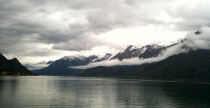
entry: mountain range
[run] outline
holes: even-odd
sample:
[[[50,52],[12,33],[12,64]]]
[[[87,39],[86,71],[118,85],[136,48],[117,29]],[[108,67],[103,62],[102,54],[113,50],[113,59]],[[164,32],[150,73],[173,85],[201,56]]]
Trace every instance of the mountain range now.
[[[151,80],[164,80],[187,81],[195,81],[210,82],[210,56],[209,43],[205,43],[203,47],[199,46],[202,44],[195,44],[198,42],[188,39],[184,39],[176,43],[172,44],[166,47],[159,47],[154,45],[146,46],[142,47],[144,48],[148,48],[144,51],[137,49],[139,48],[134,48],[130,46],[122,53],[118,53],[118,55],[122,54],[127,56],[126,57],[128,58],[133,57],[123,53],[132,51],[135,52],[141,52],[141,54],[139,55],[132,55],[140,58],[143,60],[148,57],[150,61],[151,59],[161,57],[160,55],[164,55],[163,52],[174,53],[165,58],[159,61],[153,62],[149,62],[139,65],[132,65],[128,66],[124,65],[119,65],[107,67],[105,66],[100,66],[87,69],[80,73],[79,74],[78,76],[95,77],[110,77],[129,78],[133,78]],[[201,31],[196,31],[193,36],[197,36],[195,37],[190,37],[193,39],[197,38],[197,40],[202,33]],[[170,50],[172,50],[182,51],[178,53]],[[123,58],[124,57],[118,56],[121,57],[120,59],[124,59]],[[201,42],[202,39],[198,41],[200,42]],[[134,50],[129,50],[132,49]]]
[[[168,46],[150,45],[147,45],[140,48],[138,48],[134,46],[131,45],[126,48],[123,52],[120,52],[113,56],[112,54],[108,53],[107,53],[102,57],[100,57],[96,55],[84,56],[78,55],[70,56],[66,56],[59,59],[48,64],[50,65],[46,67],[42,69],[31,70],[35,73],[41,75],[48,75],[63,76],[76,75],[81,72],[85,70],[81,69],[75,69],[70,67],[75,66],[82,66],[87,65],[90,63],[100,62],[110,60],[114,60],[116,59],[122,61],[123,59],[140,58],[149,58],[158,56],[162,51],[174,45],[175,44]],[[27,65],[26,67],[28,67]]]
[[[169,79],[174,80],[187,80],[192,79],[201,80],[206,80],[210,79],[210,67],[207,65],[210,64],[210,50],[206,49],[195,50],[185,44],[191,41],[187,39],[183,39],[179,41],[174,42],[168,45],[157,45],[159,44],[146,45],[139,48],[131,45],[127,47],[124,51],[114,54],[107,53],[102,57],[96,56],[98,55],[82,56],[80,55],[66,56],[54,61],[37,63],[40,64],[47,64],[48,66],[44,68],[40,69],[35,69],[31,71],[36,74],[41,75],[64,76],[85,76],[92,77],[90,76],[103,77],[115,77],[132,78],[151,79],[149,80],[156,79],[161,80],[161,79],[165,80]],[[136,59],[143,60],[157,58],[164,54],[168,50],[173,48],[180,45],[179,50],[183,50],[186,52],[179,53],[175,53],[163,59],[156,62],[148,63],[144,63],[140,65],[132,65],[128,66],[124,65],[117,65],[108,67],[104,66],[98,66],[91,68],[87,69],[77,68],[73,68],[76,66],[85,66],[89,64],[102,62],[106,61],[108,62],[114,60],[119,60],[119,61]],[[194,34],[198,37],[202,32],[197,30]]]
[[[192,50],[187,53],[183,53],[176,55],[171,56],[159,62],[151,63],[146,63],[141,65],[125,66],[115,66],[107,67],[101,66],[93,68],[88,69],[83,72],[79,74],[79,76],[94,77],[109,77],[130,78],[134,78],[150,80],[167,80],[194,81],[210,81],[210,50]]]

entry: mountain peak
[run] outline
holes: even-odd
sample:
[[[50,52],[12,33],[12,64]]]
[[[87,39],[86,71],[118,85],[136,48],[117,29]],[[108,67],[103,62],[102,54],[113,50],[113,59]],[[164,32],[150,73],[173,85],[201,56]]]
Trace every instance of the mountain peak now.
[[[5,58],[0,52],[0,60],[6,60],[6,56]]]
[[[65,56],[60,59],[63,60],[69,60],[82,59],[87,58],[85,56],[77,55],[72,55],[70,56]]]
[[[124,52],[132,51],[133,50],[138,49],[138,48],[132,45],[129,45]]]
[[[8,60],[7,58],[0,54],[0,75],[35,75],[32,73],[25,67],[19,62],[17,58],[12,58],[14,59]]]
[[[43,60],[44,61],[41,61],[37,64],[45,64],[47,62]]]
[[[199,30],[194,33],[196,35],[200,35],[201,33],[201,31]]]
[[[17,58],[14,58],[9,61],[12,61],[18,63],[20,63]]]
[[[126,48],[130,48],[134,46],[133,45],[130,45]]]
[[[105,57],[110,56],[113,54],[107,53],[106,52]]]
[[[102,59],[106,60],[110,58],[112,55],[113,54],[107,53],[106,53],[104,57]]]

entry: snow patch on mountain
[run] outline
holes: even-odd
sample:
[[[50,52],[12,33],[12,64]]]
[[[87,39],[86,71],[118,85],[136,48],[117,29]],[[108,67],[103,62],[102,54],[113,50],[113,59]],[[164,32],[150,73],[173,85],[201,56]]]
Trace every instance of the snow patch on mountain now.
[[[70,56],[65,56],[60,59],[61,60],[69,60],[69,61],[77,59],[84,60],[86,57],[87,59],[87,57],[80,55],[74,55]]]
[[[132,51],[139,48],[136,48],[138,47],[133,46],[128,50]]]

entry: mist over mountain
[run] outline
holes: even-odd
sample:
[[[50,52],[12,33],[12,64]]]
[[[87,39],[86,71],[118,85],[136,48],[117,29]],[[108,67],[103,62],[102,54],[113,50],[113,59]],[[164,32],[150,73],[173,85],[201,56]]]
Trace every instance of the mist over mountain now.
[[[140,48],[138,48],[134,46],[131,45],[127,47],[125,51],[121,52],[120,52],[113,57],[112,59],[117,59],[121,61],[124,59],[139,58],[137,57],[142,58],[149,58],[158,56],[161,52],[162,51],[166,49],[166,46],[159,46],[154,44],[152,45],[147,45]]]
[[[180,40],[167,45],[160,45],[156,44],[146,45],[139,48],[132,45],[128,46],[125,50],[116,54],[112,54],[108,53],[106,54],[102,57],[96,56],[98,55],[83,56],[79,55],[67,56],[61,58],[53,62],[46,67],[42,69],[33,70],[34,73],[42,75],[60,75],[58,76],[78,75],[79,73],[83,73],[80,75],[92,75],[90,71],[96,70],[107,67],[108,70],[113,68],[114,67],[121,69],[120,67],[125,67],[129,66],[133,67],[135,65],[142,65],[144,68],[144,65],[149,64],[157,64],[161,61],[165,60],[172,56],[175,58],[181,56],[181,54],[185,54],[190,57],[192,56],[190,55],[195,53],[199,55],[199,51],[204,52],[206,52],[202,50],[207,50],[207,53],[210,48],[209,40],[209,31],[210,33],[209,27],[204,27],[197,31],[193,32],[186,35],[186,38]],[[181,62],[183,61],[177,59],[178,61],[176,62]],[[201,61],[204,59],[200,57]],[[91,68],[93,69],[88,69]],[[121,71],[123,70],[118,70]]]
[[[35,64],[29,63],[23,64],[24,66],[30,70],[32,70],[41,69],[46,67],[53,63],[55,61],[46,61],[48,62],[44,61],[40,61],[42,62],[34,63]]]
[[[209,63],[210,65],[210,50],[197,50],[195,51],[191,50],[190,52],[171,56],[159,62],[153,63],[146,63],[141,65],[113,66],[107,67],[101,66],[93,68],[88,69],[83,72],[79,74],[79,76],[94,77],[109,77],[130,78],[137,78],[151,80],[170,80],[191,81],[210,81],[210,68]]]
[[[162,53],[157,56],[152,58],[143,59],[137,60],[139,59],[133,59],[131,63],[130,60],[125,61],[125,63],[120,64],[117,61],[118,65],[111,65],[107,66],[107,65],[96,66],[96,65],[89,69],[87,69],[83,72],[79,74],[79,76],[98,77],[109,77],[132,78],[137,78],[151,80],[167,80],[194,81],[205,81],[209,82],[210,80],[210,65],[209,67],[210,61],[210,35],[209,37],[210,29],[207,27],[205,27],[200,30],[193,33],[189,33],[186,37],[186,38],[162,51]],[[85,66],[81,67],[79,68],[85,68],[83,67]],[[86,68],[90,68],[88,67],[86,66]]]

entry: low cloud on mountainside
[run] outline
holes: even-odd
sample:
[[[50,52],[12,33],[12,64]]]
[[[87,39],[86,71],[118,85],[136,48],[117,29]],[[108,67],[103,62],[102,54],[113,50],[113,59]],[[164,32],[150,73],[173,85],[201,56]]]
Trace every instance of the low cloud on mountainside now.
[[[195,33],[189,33],[186,37],[187,40],[189,40],[186,44],[187,46],[195,50],[200,49],[210,49],[210,28],[209,26],[206,26],[202,27],[199,31],[200,33],[196,35]]]
[[[72,67],[70,68],[83,69],[91,68],[99,66],[108,66],[125,65],[140,65],[146,63],[151,63],[160,61],[165,59],[169,57],[170,56],[182,53],[186,53],[190,50],[187,48],[188,49],[183,48],[183,46],[188,47],[194,50],[201,49],[210,49],[210,27],[206,26],[205,26],[200,29],[200,33],[199,34],[191,33],[187,34],[186,37],[187,40],[183,42],[169,48],[164,51],[157,57],[145,59],[134,58],[130,59],[125,59],[121,61],[120,61],[117,59],[113,60],[109,60],[100,62],[91,63],[85,66],[80,66]]]

